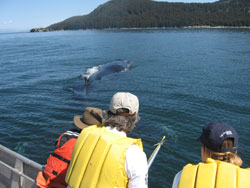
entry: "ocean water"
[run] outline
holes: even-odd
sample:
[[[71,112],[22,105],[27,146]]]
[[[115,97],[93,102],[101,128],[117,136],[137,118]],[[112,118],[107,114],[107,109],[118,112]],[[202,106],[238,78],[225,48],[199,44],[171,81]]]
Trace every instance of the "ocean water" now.
[[[0,144],[9,148],[41,164],[45,163],[48,156],[53,150],[55,141],[61,133],[74,127],[73,122],[73,116],[82,114],[85,107],[92,106],[108,110],[109,102],[114,93],[120,91],[127,91],[137,95],[140,101],[140,120],[133,132],[129,136],[142,138],[145,151],[148,157],[155,148],[155,144],[166,134],[166,140],[149,171],[149,186],[154,188],[171,187],[174,176],[187,162],[196,163],[200,161],[200,143],[195,141],[200,134],[203,125],[215,121],[223,121],[233,126],[239,134],[240,147],[243,151],[239,153],[244,162],[243,167],[250,167],[250,69],[250,29],[179,29],[149,30],[96,30],[66,31],[42,33],[0,33]],[[117,59],[127,60],[131,62],[130,69],[105,76],[86,87],[83,75]]]

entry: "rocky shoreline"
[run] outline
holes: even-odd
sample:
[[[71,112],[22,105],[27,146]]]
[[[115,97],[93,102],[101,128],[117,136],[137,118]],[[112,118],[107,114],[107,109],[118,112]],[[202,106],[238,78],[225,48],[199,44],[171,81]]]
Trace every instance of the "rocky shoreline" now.
[[[115,30],[113,29],[121,30],[125,30],[132,29],[130,30],[148,29],[172,29],[177,28],[194,29],[250,29],[250,26],[211,26],[205,25],[207,26],[194,26],[176,27],[149,27],[145,28],[141,27],[135,28],[112,28],[96,29],[97,30]],[[29,31],[31,32],[46,32],[55,31],[59,31],[59,30],[50,29],[46,28],[34,28]],[[81,30],[89,30],[87,29],[78,29]],[[60,30],[60,31],[64,31],[62,30],[64,29]],[[91,30],[93,30],[92,28]]]
[[[45,32],[54,31],[52,29],[44,28],[34,28],[29,31],[31,32]]]

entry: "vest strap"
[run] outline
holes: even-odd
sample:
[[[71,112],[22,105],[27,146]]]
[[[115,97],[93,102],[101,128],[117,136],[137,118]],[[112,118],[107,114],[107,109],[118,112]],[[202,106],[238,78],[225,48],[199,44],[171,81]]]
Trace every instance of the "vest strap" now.
[[[68,160],[57,154],[53,152],[51,155],[66,163],[69,164],[70,164],[70,160]]]

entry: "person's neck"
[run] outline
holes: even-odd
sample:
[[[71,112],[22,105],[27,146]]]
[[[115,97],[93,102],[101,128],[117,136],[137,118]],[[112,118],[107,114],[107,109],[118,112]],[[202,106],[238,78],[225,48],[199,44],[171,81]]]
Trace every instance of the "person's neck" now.
[[[126,138],[127,134],[125,131],[121,131],[116,128],[118,127],[114,127],[109,126],[105,127],[110,131],[111,131],[118,134],[122,136],[125,136]]]

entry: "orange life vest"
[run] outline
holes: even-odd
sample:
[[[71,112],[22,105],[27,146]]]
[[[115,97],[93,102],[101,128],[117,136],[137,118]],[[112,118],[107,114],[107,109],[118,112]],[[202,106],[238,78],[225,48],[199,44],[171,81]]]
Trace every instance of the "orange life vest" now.
[[[73,149],[79,134],[78,132],[68,131],[67,131],[61,135],[58,139],[56,146],[56,148],[53,153],[52,152],[47,160],[47,165],[46,163],[45,168],[42,173],[43,179],[41,176],[41,172],[38,176],[37,181],[37,186],[40,187],[54,187],[54,184],[58,185],[55,187],[65,188],[67,187],[67,183],[65,182],[65,178],[66,174],[70,161]],[[45,186],[40,186],[42,185],[47,185]]]

